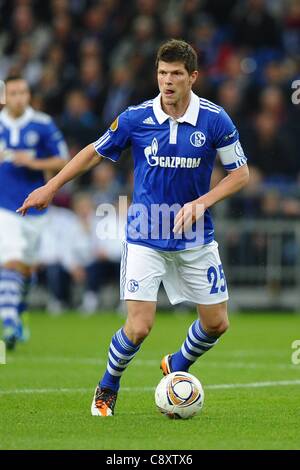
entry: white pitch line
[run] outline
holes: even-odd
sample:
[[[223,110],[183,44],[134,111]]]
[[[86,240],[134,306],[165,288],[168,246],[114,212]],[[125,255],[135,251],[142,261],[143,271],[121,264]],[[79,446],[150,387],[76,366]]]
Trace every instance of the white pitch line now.
[[[269,381],[246,383],[217,384],[213,384],[204,386],[204,389],[209,390],[234,389],[237,388],[260,388],[277,386],[281,386],[300,385],[300,380],[284,380],[282,381]],[[4,390],[0,390],[0,395],[25,394],[37,394],[60,393],[92,393],[93,389],[91,388],[42,388],[40,389],[20,389]],[[122,387],[122,392],[138,393],[141,392],[153,392],[155,389],[155,387]]]
[[[285,380],[281,381],[267,381],[259,382],[247,383],[225,384],[208,385],[204,388],[209,389],[224,389],[245,388],[259,388],[277,386],[279,386],[300,385],[300,380]]]
[[[94,366],[97,365],[102,365],[107,363],[107,359],[97,358],[77,358],[53,356],[46,356],[41,358],[35,357],[31,357],[9,358],[8,363],[15,364],[21,363],[26,364],[34,363],[39,364],[58,364],[60,363],[90,365]],[[248,362],[226,361],[220,360],[220,362],[216,361],[212,362],[202,362],[200,366],[214,368],[241,369],[247,368],[250,369],[285,369],[300,370],[300,367],[286,362],[276,363]],[[136,359],[134,361],[135,366],[158,367],[159,360],[155,359]]]

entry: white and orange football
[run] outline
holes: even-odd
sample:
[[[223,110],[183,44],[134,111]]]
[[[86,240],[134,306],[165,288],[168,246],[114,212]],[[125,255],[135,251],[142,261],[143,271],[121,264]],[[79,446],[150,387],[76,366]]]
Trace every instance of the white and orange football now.
[[[166,375],[158,384],[155,391],[155,402],[160,412],[170,418],[177,419],[177,418],[186,419],[191,418],[199,412],[203,406],[204,400],[204,391],[200,382],[196,377],[189,373],[179,371]]]

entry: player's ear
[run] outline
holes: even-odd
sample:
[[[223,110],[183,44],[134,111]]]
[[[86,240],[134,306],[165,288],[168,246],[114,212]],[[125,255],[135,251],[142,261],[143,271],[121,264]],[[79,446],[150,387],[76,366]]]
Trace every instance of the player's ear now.
[[[193,85],[197,79],[198,78],[198,74],[199,74],[197,70],[193,71],[190,75],[190,81],[191,85]]]

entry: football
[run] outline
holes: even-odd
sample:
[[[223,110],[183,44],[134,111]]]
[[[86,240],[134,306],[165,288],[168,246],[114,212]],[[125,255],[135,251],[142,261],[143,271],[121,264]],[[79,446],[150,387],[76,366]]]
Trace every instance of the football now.
[[[189,373],[180,371],[169,374],[162,379],[157,386],[155,392],[155,403],[160,412],[171,419],[186,419],[191,418],[197,414],[202,409],[204,401],[204,391],[200,382],[196,377]]]

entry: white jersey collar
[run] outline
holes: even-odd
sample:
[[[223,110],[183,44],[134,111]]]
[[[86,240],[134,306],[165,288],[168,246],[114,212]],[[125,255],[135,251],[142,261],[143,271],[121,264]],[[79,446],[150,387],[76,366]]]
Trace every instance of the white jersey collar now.
[[[196,94],[191,91],[191,97],[190,102],[186,111],[184,115],[176,119],[176,121],[181,123],[186,122],[194,126],[196,125],[198,117],[199,111],[199,98]],[[153,103],[153,111],[158,122],[161,124],[168,119],[174,119],[164,112],[161,106],[161,94],[160,94],[154,98]]]
[[[6,108],[3,109],[0,113],[0,119],[5,126],[9,128],[14,127],[18,127],[20,128],[26,125],[32,118],[34,114],[34,111],[32,107],[28,106],[23,114],[19,117],[15,119],[10,116]]]

